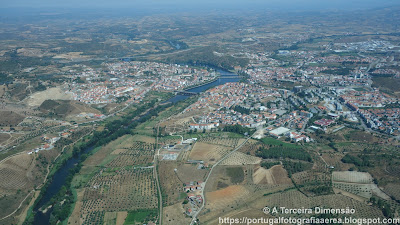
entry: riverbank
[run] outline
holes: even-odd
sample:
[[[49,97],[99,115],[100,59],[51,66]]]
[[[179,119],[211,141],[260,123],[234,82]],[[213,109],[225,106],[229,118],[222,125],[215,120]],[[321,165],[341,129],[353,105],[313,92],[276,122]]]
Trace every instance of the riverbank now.
[[[105,122],[104,127],[107,128],[100,132],[96,132],[86,138],[81,142],[76,144],[71,154],[76,157],[66,158],[61,167],[54,174],[42,188],[41,194],[36,200],[33,209],[33,213],[29,214],[26,220],[27,224],[52,224],[58,221],[65,221],[72,212],[71,208],[75,203],[76,199],[73,195],[74,191],[71,185],[73,175],[79,172],[83,162],[94,149],[104,146],[116,139],[132,132],[140,124],[142,124],[154,116],[158,116],[160,112],[169,107],[171,105],[162,101],[158,101],[154,99],[148,102],[136,107],[136,109],[128,114],[121,117],[117,116]],[[238,82],[239,77],[224,79],[217,78],[199,86],[188,90],[198,93],[206,90],[211,87],[229,82]],[[189,96],[178,95],[169,99],[168,102],[175,103],[187,99]],[[39,210],[50,206],[51,204],[53,207],[49,209],[47,213],[43,213]],[[225,74],[236,75],[225,71]],[[53,166],[53,169],[58,168]],[[61,201],[64,204],[60,205]]]
[[[62,165],[47,183],[42,189],[39,199],[37,198],[33,208],[34,213],[27,216],[26,221],[27,224],[51,224],[49,220],[51,215],[57,219],[61,220],[66,219],[65,214],[71,210],[67,205],[69,203],[73,203],[72,199],[64,203],[60,212],[54,212],[54,208],[59,209],[60,207],[54,207],[46,213],[42,213],[38,210],[45,206],[57,204],[64,199],[55,199],[55,197],[65,198],[65,195],[69,196],[73,195],[70,189],[70,180],[72,175],[79,171],[79,166],[82,161],[86,159],[88,153],[96,147],[100,147],[121,136],[126,134],[140,123],[152,117],[154,114],[167,107],[169,105],[159,106],[158,100],[151,100],[150,102],[144,103],[134,111],[122,118],[117,117],[107,122],[106,125],[107,129],[101,132],[96,132],[82,142],[75,145],[69,159],[65,159],[65,161]],[[64,195],[59,195],[60,190],[63,190]]]
[[[219,76],[215,78],[201,83],[199,84],[190,86],[183,89],[183,91],[187,91],[191,89],[203,86],[214,82],[218,80],[219,78],[220,80],[220,76]]]
[[[226,71],[219,70],[220,75],[217,79],[213,79],[213,81],[208,82],[205,84],[200,85],[196,87],[185,89],[185,91],[196,93],[200,93],[205,91],[212,87],[224,84],[230,82],[238,82],[242,79],[236,74]],[[176,96],[168,100],[169,101],[173,103],[175,103],[179,101],[181,101],[189,97],[190,96],[180,95],[176,95]],[[226,76],[230,78],[222,78]]]

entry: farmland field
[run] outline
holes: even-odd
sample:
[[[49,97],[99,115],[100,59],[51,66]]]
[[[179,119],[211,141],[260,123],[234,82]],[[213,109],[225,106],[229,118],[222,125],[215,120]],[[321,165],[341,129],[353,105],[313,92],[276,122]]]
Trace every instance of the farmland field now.
[[[10,111],[0,111],[0,126],[15,126],[22,122],[25,117],[17,113]]]
[[[134,210],[152,208],[157,208],[158,200],[157,202],[155,183],[152,169],[146,169],[124,168],[125,169],[113,170],[115,171],[103,170],[94,176],[88,183],[84,189],[84,193],[82,199],[81,213],[85,221],[91,218],[89,214],[100,211],[113,212]]]
[[[391,184],[386,185],[384,189],[385,193],[386,193],[392,196],[397,200],[399,200],[400,198],[400,191],[399,193],[400,188],[400,184],[391,183]]]
[[[142,210],[153,210],[158,208],[158,204],[157,193],[154,174],[152,165],[154,153],[154,138],[137,135],[125,135],[111,142],[105,146],[94,150],[94,153],[83,162],[83,166],[81,170],[73,179],[73,186],[77,188],[77,201],[73,213],[69,220],[70,224],[96,224],[105,222],[111,224],[123,224],[126,220],[138,222],[149,217],[142,215]]]
[[[200,181],[204,180],[205,177],[208,171],[209,170],[203,169],[198,169],[197,165],[189,164],[182,164],[178,166],[177,169],[176,173],[180,180],[184,183],[192,181]]]
[[[349,192],[367,199],[371,198],[373,194],[378,196],[384,199],[389,200],[390,198],[378,188],[376,184],[373,183],[373,178],[369,173],[365,173],[353,171],[347,171],[343,172],[333,172],[332,177],[333,187]]]
[[[27,197],[27,198],[23,203],[21,208],[15,215],[17,216],[26,209],[25,208],[29,203],[33,196],[30,192],[36,187],[37,187],[43,183],[47,171],[46,167],[58,152],[54,149],[53,151],[42,151],[38,153],[29,155],[25,152],[11,157],[3,161],[0,165],[0,218],[1,218],[11,213],[18,208],[19,204]],[[17,217],[10,216],[8,219],[0,221],[0,224],[11,224],[16,222]]]
[[[175,171],[178,167],[177,163],[173,162],[165,161],[161,161],[159,165],[159,172],[160,182],[162,189],[163,194],[164,192],[163,204],[164,204],[168,206],[177,203],[179,199],[180,200],[183,201],[180,197],[180,193],[183,192],[183,183],[180,179]]]
[[[273,184],[271,185],[278,184],[291,184],[291,180],[288,178],[287,173],[283,168],[281,165],[276,165],[269,169],[265,169],[262,167],[257,167],[254,172],[253,175],[253,182],[256,184]]]
[[[2,144],[11,138],[12,138],[12,135],[7,133],[0,133],[0,144]]]
[[[212,163],[217,161],[221,158],[231,150],[233,149],[231,148],[233,147],[214,144],[206,143],[202,141],[198,141],[194,146],[189,157],[189,159],[196,160],[203,160],[208,163]]]
[[[165,207],[164,206],[163,219],[163,224],[171,225],[184,224],[189,224],[191,219],[192,218],[190,218],[184,214],[184,210],[182,206],[182,203],[179,203],[172,205]]]
[[[229,156],[229,157],[222,161],[220,165],[245,165],[258,164],[261,162],[261,158],[239,152],[234,152],[234,153]]]
[[[207,201],[206,208],[212,211],[215,210],[219,210],[225,208],[226,208],[237,205],[242,201],[246,199],[248,194],[250,194],[249,190],[244,186],[242,185],[233,185],[226,187],[226,188],[207,193],[206,196]]]
[[[215,208],[220,204],[214,205],[213,210],[205,210],[203,215],[199,217],[205,224],[218,224],[218,215],[221,214],[235,218],[243,218],[239,215],[248,216],[252,215],[266,217],[261,210],[266,206],[271,207],[285,207],[290,209],[299,208],[299,206],[306,208],[320,207],[327,208],[354,208],[357,212],[351,216],[359,218],[382,218],[383,216],[381,211],[375,207],[369,206],[362,202],[356,201],[349,197],[341,195],[334,195],[336,194],[312,197],[307,197],[300,192],[294,189],[290,189],[281,193],[279,191],[278,193],[265,196],[261,196],[256,193],[251,194],[249,198],[245,199],[241,202],[236,203],[231,201],[229,207],[222,207],[219,209]],[[225,193],[214,192],[213,194],[218,194],[217,198],[224,195]],[[295,214],[284,214],[294,217],[299,217]],[[234,187],[231,192],[240,188]],[[277,216],[282,216],[282,214],[278,214]],[[251,214],[247,213],[251,212]]]

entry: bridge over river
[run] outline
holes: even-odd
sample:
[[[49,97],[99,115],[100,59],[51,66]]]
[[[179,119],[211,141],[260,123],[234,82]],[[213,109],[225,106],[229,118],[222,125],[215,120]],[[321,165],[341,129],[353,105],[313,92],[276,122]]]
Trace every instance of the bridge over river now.
[[[176,94],[181,95],[188,95],[186,96],[198,95],[199,93],[187,91],[181,90],[178,90],[174,91]]]

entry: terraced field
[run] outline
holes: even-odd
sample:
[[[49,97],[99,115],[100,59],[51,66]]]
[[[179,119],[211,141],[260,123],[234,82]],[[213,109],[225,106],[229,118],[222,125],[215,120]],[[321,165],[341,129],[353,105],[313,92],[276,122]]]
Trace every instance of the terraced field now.
[[[376,184],[373,183],[373,178],[369,173],[365,173],[353,171],[345,171],[343,172],[333,172],[332,177],[333,188],[334,187],[359,196],[363,197],[367,199],[371,198],[373,194],[378,196],[384,199],[389,200],[390,198],[378,188]]]

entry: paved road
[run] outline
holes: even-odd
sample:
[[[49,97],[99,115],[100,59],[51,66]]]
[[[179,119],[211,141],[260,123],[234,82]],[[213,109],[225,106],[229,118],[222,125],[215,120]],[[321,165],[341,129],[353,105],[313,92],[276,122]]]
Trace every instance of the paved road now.
[[[159,181],[157,169],[159,153],[160,149],[158,147],[159,126],[159,123],[157,127],[157,132],[155,149],[157,152],[154,156],[154,170],[153,168],[154,175],[156,179],[156,183],[159,195],[159,220],[158,224],[160,225],[162,224],[163,208],[162,195],[160,186]]]

